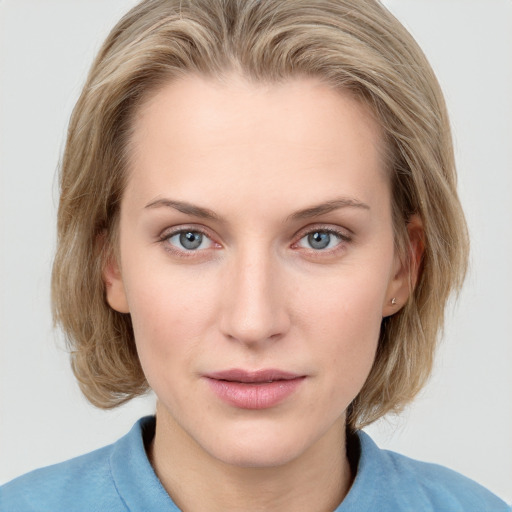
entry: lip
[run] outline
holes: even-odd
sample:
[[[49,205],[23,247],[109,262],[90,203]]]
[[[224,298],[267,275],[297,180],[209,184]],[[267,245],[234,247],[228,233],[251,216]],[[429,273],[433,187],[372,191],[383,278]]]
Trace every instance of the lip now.
[[[254,371],[248,371],[241,369],[230,369],[224,371],[209,373],[205,377],[212,391],[222,400],[232,406],[243,409],[250,409],[254,410],[271,408],[277,405],[294,393],[304,380],[306,376],[275,369],[265,369]]]

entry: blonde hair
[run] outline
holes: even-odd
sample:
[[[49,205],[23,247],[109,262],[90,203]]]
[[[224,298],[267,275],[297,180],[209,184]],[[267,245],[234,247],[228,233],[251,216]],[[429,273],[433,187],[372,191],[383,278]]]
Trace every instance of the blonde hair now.
[[[86,397],[97,407],[112,408],[146,391],[148,386],[137,356],[130,316],[113,311],[106,303],[101,269],[116,246],[119,206],[126,180],[127,152],[134,114],[143,101],[165,83],[191,72],[218,79],[234,70],[254,81],[281,81],[298,75],[319,77],[336,88],[350,91],[371,108],[385,132],[392,186],[393,217],[397,247],[402,257],[408,259],[407,221],[413,213],[421,217],[424,228],[424,251],[418,283],[405,306],[396,314],[383,320],[375,362],[365,385],[348,409],[347,422],[351,430],[369,424],[390,411],[399,411],[417,394],[431,372],[436,342],[443,325],[445,305],[451,292],[462,285],[467,261],[467,230],[456,190],[456,178],[450,129],[444,100],[433,71],[413,38],[377,0],[144,0],[123,17],[110,34],[97,56],[71,118],[60,174],[61,195],[58,216],[58,246],[53,269],[52,292],[55,322],[61,325],[70,348],[73,370]]]

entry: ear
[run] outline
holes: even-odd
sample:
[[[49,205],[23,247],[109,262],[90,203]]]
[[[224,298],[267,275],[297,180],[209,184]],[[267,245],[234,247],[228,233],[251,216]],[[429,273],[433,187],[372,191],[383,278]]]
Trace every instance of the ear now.
[[[104,232],[98,238],[97,243],[101,246],[102,260],[102,276],[105,287],[106,295],[106,300],[111,308],[121,313],[129,313],[129,308],[127,300],[120,266]]]
[[[409,242],[406,255],[403,261],[399,255],[395,255],[395,263],[394,274],[388,286],[382,316],[384,317],[392,315],[402,308],[410,295],[414,291],[419,275],[424,249],[424,230],[422,221],[419,215],[415,214],[410,217],[407,226],[407,230]]]

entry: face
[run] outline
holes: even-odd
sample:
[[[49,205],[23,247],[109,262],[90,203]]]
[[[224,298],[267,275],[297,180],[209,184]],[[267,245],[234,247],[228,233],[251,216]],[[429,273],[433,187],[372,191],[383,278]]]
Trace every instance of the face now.
[[[382,317],[394,313],[391,298],[405,299],[405,279],[394,249],[389,178],[383,164],[380,129],[366,108],[347,93],[336,91],[314,79],[298,79],[272,85],[253,84],[235,76],[223,84],[196,77],[189,77],[165,86],[140,109],[136,118],[127,187],[122,200],[120,222],[120,260],[105,269],[108,302],[114,309],[131,314],[139,357],[148,381],[158,397],[160,420],[203,453],[230,464],[261,467],[282,464],[314,451],[326,438],[339,440],[344,430],[346,408],[362,388],[374,360]]]

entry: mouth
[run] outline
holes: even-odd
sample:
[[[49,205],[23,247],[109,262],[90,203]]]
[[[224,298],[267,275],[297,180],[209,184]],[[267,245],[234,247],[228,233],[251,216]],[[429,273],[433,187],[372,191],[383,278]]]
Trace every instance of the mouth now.
[[[240,369],[231,369],[225,371],[215,372],[205,375],[209,378],[222,381],[256,384],[260,384],[269,383],[277,381],[287,381],[302,377],[300,375],[275,369],[265,369],[254,371],[248,371]]]
[[[275,407],[296,392],[307,376],[274,369],[266,369],[254,371],[248,371],[240,369],[231,369],[224,371],[210,373],[204,376],[214,394],[224,402],[231,406],[242,409],[264,409]]]

